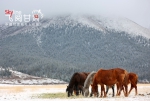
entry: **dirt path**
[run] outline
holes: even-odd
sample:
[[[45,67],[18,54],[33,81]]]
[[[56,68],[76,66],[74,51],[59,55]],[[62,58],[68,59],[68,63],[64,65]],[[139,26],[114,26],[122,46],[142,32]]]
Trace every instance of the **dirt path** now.
[[[130,97],[125,97],[122,95],[119,97],[112,97],[112,90],[109,90],[107,98],[89,98],[67,99],[63,99],[59,98],[55,99],[44,99],[32,97],[35,95],[45,93],[52,93],[65,92],[66,88],[67,85],[63,84],[65,85],[5,85],[1,84],[0,87],[0,101],[69,101],[67,100],[76,101],[93,101],[93,100],[94,99],[94,101],[146,101],[150,101],[150,84],[138,84],[138,94],[137,96],[133,96],[135,95],[135,91],[133,88],[133,90],[129,96]],[[67,97],[67,94],[66,95]]]

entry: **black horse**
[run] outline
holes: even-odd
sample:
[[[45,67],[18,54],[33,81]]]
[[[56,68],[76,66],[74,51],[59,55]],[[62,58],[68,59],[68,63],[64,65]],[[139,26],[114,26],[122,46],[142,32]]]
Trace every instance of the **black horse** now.
[[[78,73],[79,72],[75,73],[74,73],[70,81],[68,86],[67,87],[66,92],[68,92],[68,97],[70,97],[70,95],[73,95],[73,91],[76,91],[76,95],[79,95],[79,90],[81,90],[83,92],[83,89],[84,83],[89,73],[82,72]],[[83,94],[83,93],[82,93],[82,94]]]

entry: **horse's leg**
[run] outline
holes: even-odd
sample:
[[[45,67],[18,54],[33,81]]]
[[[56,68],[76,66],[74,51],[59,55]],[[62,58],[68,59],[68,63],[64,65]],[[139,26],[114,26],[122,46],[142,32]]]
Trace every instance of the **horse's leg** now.
[[[76,90],[76,86],[73,91],[74,91],[74,95],[77,95]],[[73,97],[73,93],[72,91],[72,95]]]
[[[75,85],[76,96],[80,95],[79,94],[79,92],[78,85]]]
[[[101,85],[102,92],[100,93],[104,93],[104,97],[106,97],[106,94],[104,86],[105,85]]]
[[[124,95],[126,95],[126,93],[124,89],[124,88],[123,86],[121,92],[123,90]],[[121,94],[121,93],[120,92],[120,94]]]
[[[138,94],[137,89],[137,85],[135,85],[135,95],[137,95]]]
[[[120,90],[119,95],[121,95],[122,90],[125,96],[126,91],[125,93],[124,86],[122,84],[122,88]]]
[[[81,94],[81,90],[80,86],[78,86],[78,90],[79,90],[78,94],[80,95]]]
[[[91,98],[93,94],[92,89],[91,87],[91,91],[90,96]]]
[[[129,91],[129,95],[130,93],[133,88],[132,83]]]
[[[116,96],[119,96],[119,92],[120,88],[119,87],[119,83],[116,84],[117,88],[117,91]]]
[[[125,97],[128,97],[128,85],[124,85],[125,87]]]
[[[80,84],[79,89],[79,93],[83,95],[83,88]]]
[[[82,86],[81,89],[82,95],[84,95],[83,88]]]
[[[123,88],[122,82],[121,84],[120,82],[119,87],[118,95],[119,97]]]
[[[90,94],[90,97],[92,97],[93,93],[92,95],[92,91]]]
[[[100,97],[104,96],[103,95],[102,92],[103,94],[103,89],[101,84],[101,96]]]
[[[106,86],[106,95],[108,93],[109,87],[110,86]]]
[[[114,84],[112,87],[113,94],[112,97],[114,97],[114,92],[115,94],[114,89]]]

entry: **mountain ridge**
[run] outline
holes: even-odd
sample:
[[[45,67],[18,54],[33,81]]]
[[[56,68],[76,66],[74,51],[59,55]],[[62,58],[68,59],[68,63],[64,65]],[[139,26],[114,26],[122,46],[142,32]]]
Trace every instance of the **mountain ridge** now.
[[[144,37],[149,39],[150,37],[149,32],[150,34],[150,30],[141,26],[134,22],[129,19],[121,17],[106,17],[100,16],[84,15],[79,15],[81,16],[75,15],[69,15],[63,16],[59,15],[61,16],[57,16],[44,19],[41,22],[41,26],[39,27],[34,26],[30,26],[20,27],[20,29],[16,31],[15,32],[14,35],[16,35],[15,33],[20,33],[22,31],[27,31],[31,32],[37,30],[38,27],[40,31],[40,27],[45,28],[50,25],[53,24],[55,25],[56,24],[59,26],[61,26],[61,24],[68,24],[70,23],[75,24],[79,23],[87,26],[104,32],[109,29],[110,30],[115,30],[120,32],[124,31],[129,33],[130,34],[135,34],[136,36],[140,35]],[[8,28],[8,26],[2,25],[0,26],[1,32],[7,28]],[[58,22],[60,23],[55,23]],[[128,30],[130,31],[127,31]],[[1,35],[2,37],[2,34]]]

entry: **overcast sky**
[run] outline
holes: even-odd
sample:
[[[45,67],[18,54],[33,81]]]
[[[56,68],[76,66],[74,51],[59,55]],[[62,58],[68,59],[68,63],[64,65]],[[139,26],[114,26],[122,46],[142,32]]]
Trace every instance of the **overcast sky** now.
[[[7,21],[9,21],[7,16],[5,16],[5,10],[9,9],[10,10],[22,11],[22,15],[25,14],[32,14],[32,11],[36,9],[41,9],[41,12],[45,15],[43,16],[48,18],[49,16],[65,14],[71,13],[74,14],[86,14],[105,15],[111,16],[113,15],[122,16],[128,18],[133,21],[144,27],[149,28],[150,28],[150,0],[1,0],[0,3],[0,23],[4,23]]]

